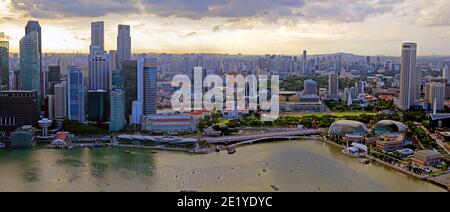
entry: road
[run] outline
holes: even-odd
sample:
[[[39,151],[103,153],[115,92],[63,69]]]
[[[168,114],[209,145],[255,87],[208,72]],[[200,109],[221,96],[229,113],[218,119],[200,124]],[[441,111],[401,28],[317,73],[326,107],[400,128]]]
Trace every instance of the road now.
[[[289,137],[314,135],[318,134],[322,132],[322,129],[310,129],[306,130],[295,130],[278,132],[260,133],[261,134],[247,135],[228,136],[222,137],[208,137],[202,138],[205,140],[209,143],[212,144],[225,144],[241,142],[248,141],[263,139],[268,138],[284,138]]]

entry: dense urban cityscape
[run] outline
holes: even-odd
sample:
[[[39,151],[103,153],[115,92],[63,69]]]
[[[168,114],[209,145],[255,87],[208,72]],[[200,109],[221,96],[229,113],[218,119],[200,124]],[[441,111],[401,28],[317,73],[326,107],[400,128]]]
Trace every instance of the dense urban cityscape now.
[[[114,29],[117,35],[117,48],[109,51],[105,45],[105,29],[105,21],[92,21],[89,53],[45,53],[42,47],[46,29],[37,20],[30,20],[23,27],[24,34],[20,40],[18,53],[11,51],[8,36],[1,36],[0,45],[0,169],[7,167],[12,154],[23,154],[30,161],[36,160],[30,151],[35,150],[52,156],[39,161],[40,166],[48,167],[49,174],[31,164],[19,172],[33,190],[69,190],[77,177],[67,167],[83,170],[85,179],[107,178],[100,188],[92,187],[93,191],[108,190],[184,191],[200,190],[289,191],[289,187],[278,180],[267,181],[264,175],[268,173],[278,176],[277,171],[286,175],[297,171],[289,165],[308,163],[314,173],[329,174],[319,168],[326,162],[337,166],[328,169],[351,173],[364,186],[356,187],[340,177],[333,186],[322,182],[333,183],[326,180],[311,184],[316,187],[297,187],[298,191],[379,191],[450,191],[450,56],[417,56],[423,44],[412,41],[398,43],[398,56],[368,55],[341,53],[313,55],[299,48],[297,55],[269,54],[265,55],[189,53],[182,54],[162,53],[133,53],[131,33],[134,27],[120,24]],[[182,101],[193,105],[192,100],[200,95],[201,100],[206,100],[205,94],[212,88],[204,81],[210,76],[218,76],[227,83],[230,78],[245,80],[241,83],[234,81],[231,87],[219,85],[221,91],[213,99],[224,99],[234,105],[238,98],[234,94],[240,87],[245,94],[245,106],[210,110],[203,107],[185,111],[174,110],[173,94],[186,84],[174,85],[173,79],[179,76],[188,76],[193,82],[196,75],[200,76],[200,90],[193,89],[182,97]],[[279,108],[279,118],[272,121],[264,121],[263,117],[267,116],[271,111],[250,107],[252,83],[261,92],[262,79],[275,77],[279,77],[279,92],[269,86],[268,95]],[[162,182],[152,188],[150,183],[137,187],[114,187],[108,180],[121,184],[116,175],[126,174],[128,180],[141,175],[154,177]],[[280,148],[297,149],[293,142],[310,149],[302,159],[288,151],[284,156],[269,156],[279,159],[267,160],[260,154],[274,155]],[[234,175],[227,173],[230,180],[226,182],[225,170],[246,169],[242,161],[254,160],[258,159],[257,172],[249,173],[253,168]],[[229,188],[239,175],[271,183],[263,188],[252,182],[243,182],[240,188]],[[379,183],[360,178],[361,173],[378,171],[392,177],[392,183],[386,177]],[[28,190],[27,187],[9,187],[11,176],[4,172],[0,174],[0,191]],[[151,157],[161,157],[169,166],[161,168]],[[60,187],[47,188],[38,182],[64,183]],[[124,164],[110,164],[104,160],[113,156]],[[345,168],[339,161],[327,162],[333,160],[342,160],[352,164]],[[384,183],[389,185],[398,183],[404,187],[378,186]],[[215,167],[227,160],[234,161],[226,166]],[[182,163],[184,167],[171,169],[171,165]],[[90,164],[86,157],[99,157]],[[253,83],[250,76],[257,76],[260,81]],[[292,164],[276,165],[289,159]],[[261,102],[264,97],[256,95],[256,101]],[[307,183],[286,178],[297,184]],[[66,157],[55,162],[51,158]],[[140,163],[134,162],[133,157],[140,158]],[[231,98],[226,94],[231,89],[233,93]],[[176,153],[180,161],[171,158]],[[210,158],[217,154],[221,158]]]

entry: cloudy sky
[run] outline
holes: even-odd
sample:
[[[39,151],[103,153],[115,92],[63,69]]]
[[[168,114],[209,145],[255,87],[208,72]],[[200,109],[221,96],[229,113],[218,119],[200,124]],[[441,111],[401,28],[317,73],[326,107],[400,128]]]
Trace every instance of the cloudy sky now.
[[[287,54],[296,55],[306,48],[311,54],[342,52],[376,55],[399,55],[401,42],[414,41],[419,43],[419,55],[450,55],[450,0],[263,0],[104,0],[100,1],[86,0],[0,0],[0,39],[9,39],[12,50],[17,53],[19,40],[24,34],[24,27],[29,19],[40,21],[43,31],[43,47],[45,52],[70,52],[74,51],[87,52],[90,41],[90,21],[105,20],[106,49],[116,49],[117,24],[129,24],[132,28],[132,44],[133,52],[199,53]]]

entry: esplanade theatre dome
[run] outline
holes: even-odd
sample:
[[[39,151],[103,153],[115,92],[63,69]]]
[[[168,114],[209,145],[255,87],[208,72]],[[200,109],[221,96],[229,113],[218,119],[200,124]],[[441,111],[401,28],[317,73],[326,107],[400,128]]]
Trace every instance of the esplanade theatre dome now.
[[[367,135],[368,131],[367,126],[363,123],[355,121],[343,120],[342,120],[334,122],[330,127],[329,130],[329,134],[332,135],[342,135],[340,136],[347,135]]]
[[[407,129],[407,126],[401,122],[389,120],[384,120],[375,124],[372,128],[372,132],[378,135],[389,134],[405,133]]]

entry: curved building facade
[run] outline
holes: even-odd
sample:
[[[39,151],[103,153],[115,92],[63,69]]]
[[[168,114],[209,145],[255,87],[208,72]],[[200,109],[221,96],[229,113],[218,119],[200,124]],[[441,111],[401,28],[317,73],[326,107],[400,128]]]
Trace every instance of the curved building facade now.
[[[401,122],[389,120],[384,120],[375,124],[372,128],[372,132],[378,135],[391,134],[405,133],[407,129],[407,126]]]
[[[360,122],[355,121],[343,120],[342,120],[334,122],[330,127],[329,130],[329,134],[333,136],[355,135],[361,135],[359,136],[367,135],[368,133],[368,129],[366,125]]]

